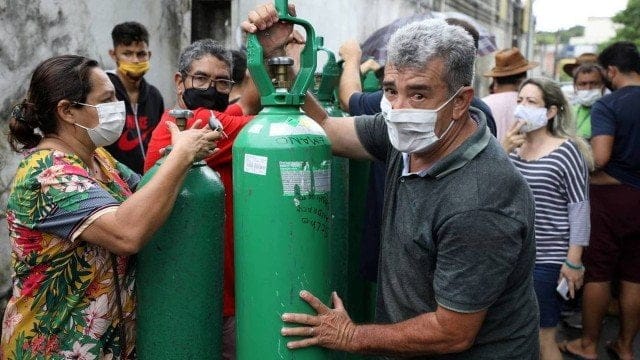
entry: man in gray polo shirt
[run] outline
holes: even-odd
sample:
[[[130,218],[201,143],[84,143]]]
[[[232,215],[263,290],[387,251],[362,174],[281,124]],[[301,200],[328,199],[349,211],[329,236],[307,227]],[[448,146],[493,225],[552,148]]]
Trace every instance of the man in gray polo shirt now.
[[[282,319],[298,327],[282,327],[283,336],[303,336],[288,343],[289,349],[316,346],[357,353],[378,354],[387,359],[397,357],[457,359],[539,359],[538,311],[532,284],[532,272],[535,254],[533,199],[526,183],[486,128],[483,113],[469,106],[473,95],[472,81],[475,55],[473,40],[462,28],[448,25],[443,21],[429,20],[404,26],[390,39],[383,85],[392,110],[374,117],[329,118],[311,97],[307,98],[304,110],[321,125],[330,139],[334,153],[344,156],[385,161],[388,167],[383,214],[376,325],[356,325],[350,319],[338,295],[332,294],[333,308],[329,308],[306,290],[299,295],[317,311],[317,315],[284,313]],[[290,25],[279,23],[273,5],[267,4],[251,12],[243,27],[246,31],[258,33],[266,54],[277,52],[290,32]]]

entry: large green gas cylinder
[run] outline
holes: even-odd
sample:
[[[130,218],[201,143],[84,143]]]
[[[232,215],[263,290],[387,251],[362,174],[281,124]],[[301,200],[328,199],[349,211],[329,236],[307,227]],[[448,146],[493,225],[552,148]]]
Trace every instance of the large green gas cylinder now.
[[[255,35],[248,36],[247,55],[248,68],[261,94],[263,109],[239,134],[233,145],[233,172],[235,247],[237,360],[266,359],[296,359],[300,360],[325,359],[330,355],[328,350],[317,347],[291,351],[285,345],[293,339],[281,337],[280,330],[285,325],[280,318],[284,312],[315,313],[298,295],[302,289],[308,290],[325,302],[330,301],[330,235],[331,152],[329,140],[320,126],[300,111],[307,90],[313,80],[316,61],[316,49],[314,30],[309,23],[287,14],[287,0],[277,0],[276,5],[280,19],[302,25],[306,30],[307,44],[301,54],[300,70],[292,86],[286,77],[286,66],[292,63],[291,58],[278,58],[267,61],[276,69],[273,83],[263,64],[263,51]]]
[[[137,357],[142,360],[221,359],[222,319],[224,200],[224,188],[218,174],[201,161],[193,164],[187,174],[170,216],[145,247],[138,253],[136,266],[137,302]],[[155,174],[164,157],[144,175],[140,186],[144,186]]]
[[[333,156],[331,170],[331,270],[332,286],[341,298],[347,300],[349,291],[346,274],[348,273],[349,227],[349,203],[348,199],[349,181],[349,159],[338,156]],[[338,105],[335,94],[338,86],[342,69],[336,61],[334,53],[325,47],[323,37],[318,36],[316,40],[318,45],[318,54],[326,53],[326,61],[321,72],[316,73],[315,82],[312,92],[331,117],[341,117],[345,115]],[[342,354],[335,354],[334,358],[342,358]]]

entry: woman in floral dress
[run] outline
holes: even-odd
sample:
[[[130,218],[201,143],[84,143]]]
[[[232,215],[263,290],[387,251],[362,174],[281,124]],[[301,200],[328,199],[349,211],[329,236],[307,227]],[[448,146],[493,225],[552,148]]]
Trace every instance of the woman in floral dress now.
[[[4,315],[0,343],[0,359],[135,359],[135,319],[134,274],[130,256],[138,251],[167,218],[191,163],[213,153],[219,134],[197,124],[191,129],[181,132],[171,123],[173,149],[152,180],[139,191],[134,193],[140,177],[110,156],[102,147],[111,144],[119,138],[125,119],[125,103],[116,101],[114,86],[96,61],[79,56],[65,55],[44,60],[34,71],[26,99],[14,108],[10,122],[9,142],[15,151],[24,151],[24,158],[18,168],[8,200],[7,217],[12,248],[13,292]]]

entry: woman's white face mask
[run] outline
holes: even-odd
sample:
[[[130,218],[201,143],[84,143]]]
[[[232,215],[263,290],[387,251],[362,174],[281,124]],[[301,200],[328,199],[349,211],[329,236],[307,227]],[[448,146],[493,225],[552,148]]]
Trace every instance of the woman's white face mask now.
[[[88,128],[82,125],[75,123],[75,125],[86,130],[90,138],[96,147],[108,146],[117,141],[121,135],[125,123],[126,115],[126,110],[124,101],[117,101],[94,105],[77,102],[80,105],[93,107],[97,109],[99,122],[97,126],[93,128]]]
[[[460,88],[457,92],[436,109],[389,109],[385,116],[389,138],[393,147],[401,152],[410,153],[418,153],[423,152],[445,135],[453,125],[454,121],[451,121],[446,130],[438,137],[435,133],[435,127],[438,112],[453,100],[460,90]],[[381,102],[381,107],[385,112]]]
[[[547,114],[547,109],[544,107],[527,106],[519,104],[515,107],[514,116],[516,120],[522,120],[526,123],[519,130],[526,133],[539,129],[547,125],[548,121]]]

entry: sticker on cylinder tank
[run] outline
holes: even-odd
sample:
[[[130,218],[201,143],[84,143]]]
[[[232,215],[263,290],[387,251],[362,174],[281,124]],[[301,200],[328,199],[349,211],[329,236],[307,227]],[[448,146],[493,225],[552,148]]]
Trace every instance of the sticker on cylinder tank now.
[[[249,173],[260,175],[266,175],[267,169],[268,158],[264,156],[261,156],[249,154],[245,154],[244,163],[244,172]]]
[[[275,137],[276,136],[299,135],[326,135],[323,129],[314,121],[312,119],[304,117],[300,119],[295,119],[291,118],[290,121],[282,123],[274,123],[270,125],[269,132],[269,136]]]
[[[251,133],[259,134],[261,131],[263,127],[263,125],[261,124],[254,124],[249,128],[248,132]]]
[[[311,164],[305,161],[293,161],[289,162],[283,161],[279,162],[279,165],[284,196],[304,195],[315,194],[324,194],[329,193],[331,185],[331,162],[328,160],[322,162],[319,166]]]

